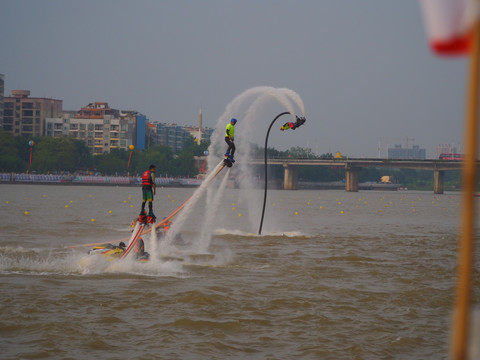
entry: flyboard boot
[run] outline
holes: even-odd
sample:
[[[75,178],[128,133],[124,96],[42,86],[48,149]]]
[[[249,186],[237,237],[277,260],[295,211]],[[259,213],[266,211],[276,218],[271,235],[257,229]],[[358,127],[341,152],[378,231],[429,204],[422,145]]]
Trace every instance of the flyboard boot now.
[[[138,220],[141,223],[146,224],[147,222],[147,216],[145,212],[141,213],[140,214]]]
[[[153,212],[154,211],[150,211],[149,216],[148,214],[146,222],[150,224],[152,224],[156,222],[156,217]]]
[[[224,162],[223,162],[225,166],[230,167],[232,167],[233,164],[232,159],[233,159],[232,156],[228,153],[226,153],[225,156]]]

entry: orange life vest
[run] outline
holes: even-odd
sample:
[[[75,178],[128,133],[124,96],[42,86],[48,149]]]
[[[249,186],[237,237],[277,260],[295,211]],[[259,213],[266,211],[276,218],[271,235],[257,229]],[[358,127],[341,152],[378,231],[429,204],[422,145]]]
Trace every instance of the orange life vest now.
[[[150,174],[150,170],[147,170],[143,173],[142,178],[142,185],[152,185],[151,177]]]

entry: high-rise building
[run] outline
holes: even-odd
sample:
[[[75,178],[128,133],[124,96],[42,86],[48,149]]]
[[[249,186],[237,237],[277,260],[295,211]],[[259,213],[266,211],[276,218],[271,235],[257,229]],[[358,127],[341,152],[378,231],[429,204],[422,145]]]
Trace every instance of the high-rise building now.
[[[426,149],[420,149],[419,145],[414,145],[410,148],[403,148],[402,145],[394,145],[394,148],[388,148],[388,159],[413,159],[424,160],[426,157]]]
[[[50,98],[30,98],[30,90],[12,90],[12,97],[4,97],[3,126],[4,130],[16,136],[19,135],[31,137],[40,136],[44,134],[45,122],[45,118],[54,118],[62,116],[62,100]]]
[[[189,131],[183,127],[175,124],[167,124],[158,123],[156,126],[156,133],[152,142],[159,145],[168,146],[176,152],[182,151],[183,150],[188,139],[192,139],[193,138]]]
[[[3,128],[3,123],[4,105],[4,74],[0,74],[0,128]]]

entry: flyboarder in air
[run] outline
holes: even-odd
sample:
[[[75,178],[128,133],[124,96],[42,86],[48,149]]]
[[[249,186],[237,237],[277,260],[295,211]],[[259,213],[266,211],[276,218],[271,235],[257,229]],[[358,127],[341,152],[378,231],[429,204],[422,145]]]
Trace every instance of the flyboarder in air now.
[[[144,223],[154,223],[156,218],[153,212],[153,201],[154,195],[156,195],[155,174],[156,169],[155,165],[150,165],[149,169],[144,172],[142,176],[142,202],[141,209],[139,217],[139,222]],[[145,219],[145,205],[148,200],[149,211],[148,215]]]
[[[233,157],[236,149],[235,147],[234,140],[234,131],[235,131],[234,127],[237,122],[236,118],[232,118],[230,122],[231,123],[228,123],[226,127],[225,138],[225,142],[229,145],[225,154],[225,158],[229,160],[232,163],[236,162],[235,161]]]
[[[281,126],[280,129],[282,131],[290,129],[294,130],[298,127],[304,124],[306,120],[305,119],[304,117],[298,117],[297,115],[295,123],[291,122],[288,122]]]

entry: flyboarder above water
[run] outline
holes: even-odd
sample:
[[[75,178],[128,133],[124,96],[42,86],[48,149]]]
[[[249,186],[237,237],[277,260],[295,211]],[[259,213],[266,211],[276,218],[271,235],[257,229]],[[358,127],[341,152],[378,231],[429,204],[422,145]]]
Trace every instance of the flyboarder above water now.
[[[231,163],[235,162],[234,158],[233,158],[236,148],[235,149],[234,138],[234,131],[235,131],[234,127],[237,122],[236,118],[232,118],[230,122],[230,123],[227,124],[226,128],[225,137],[225,141],[228,145],[227,152],[226,150],[225,157],[226,159],[230,160]]]
[[[142,204],[139,219],[140,222],[144,223],[148,222],[151,223],[155,222],[155,216],[153,212],[153,199],[156,194],[155,173],[156,169],[155,165],[150,165],[149,169],[144,172],[142,176]],[[145,205],[148,200],[149,212],[147,218],[145,218]]]
[[[298,127],[304,124],[306,120],[305,119],[304,117],[298,117],[297,115],[295,123],[291,122],[288,122],[281,126],[280,129],[282,131],[290,129],[294,130]]]

